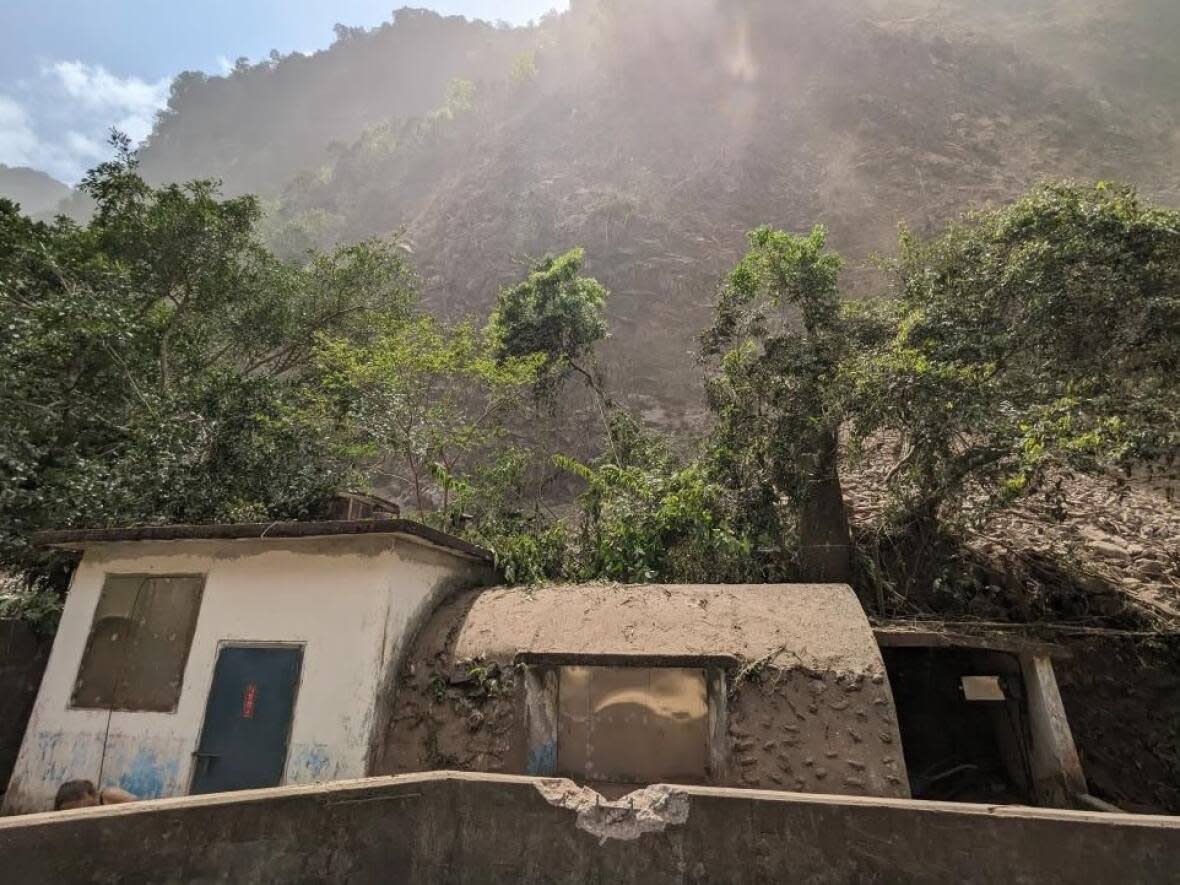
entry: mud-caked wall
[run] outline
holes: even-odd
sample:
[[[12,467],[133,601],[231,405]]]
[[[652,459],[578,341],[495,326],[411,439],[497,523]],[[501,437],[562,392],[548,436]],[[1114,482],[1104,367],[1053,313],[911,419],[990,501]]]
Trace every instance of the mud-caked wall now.
[[[387,731],[374,763],[374,774],[393,774],[444,769],[466,771],[526,773],[527,742],[522,671],[510,662],[460,658],[454,651],[454,643],[480,591],[461,593],[440,605],[419,630],[405,656],[393,687]]]
[[[397,688],[396,699],[377,773],[392,774],[446,769],[450,770],[524,774],[527,770],[528,740],[522,673],[516,668],[481,662],[454,662],[454,666],[425,667],[420,660],[407,666]]]
[[[710,724],[707,770],[682,782],[831,794],[909,797],[909,788],[893,699],[878,647],[852,591],[842,585],[660,586],[589,585],[580,587],[478,590],[456,596],[437,610],[413,642],[397,682],[392,715],[376,774],[394,774],[441,769],[516,774],[578,774],[561,766],[560,727],[541,737],[529,717],[542,707],[552,710],[556,721],[569,709],[560,692],[561,678],[528,680],[526,671],[554,674],[573,659],[589,666],[640,669],[674,665],[708,674]],[[649,756],[650,745],[635,748],[636,761]],[[530,696],[537,691],[551,691],[549,698]]]
[[[909,791],[893,699],[883,674],[807,673],[797,670],[768,669],[751,678],[741,670],[729,676],[732,687],[727,706],[729,774],[724,781],[729,785],[801,792],[908,797]]]

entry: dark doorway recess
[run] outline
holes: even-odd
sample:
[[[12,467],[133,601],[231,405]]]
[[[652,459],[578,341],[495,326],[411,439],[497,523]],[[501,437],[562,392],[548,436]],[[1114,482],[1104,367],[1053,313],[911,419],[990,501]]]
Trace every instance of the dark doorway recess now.
[[[898,715],[901,737],[913,798],[979,803],[1034,804],[1029,752],[1030,740],[1020,662],[1016,656],[996,651],[950,648],[882,647]],[[971,701],[964,695],[963,676],[997,676],[1006,700]]]

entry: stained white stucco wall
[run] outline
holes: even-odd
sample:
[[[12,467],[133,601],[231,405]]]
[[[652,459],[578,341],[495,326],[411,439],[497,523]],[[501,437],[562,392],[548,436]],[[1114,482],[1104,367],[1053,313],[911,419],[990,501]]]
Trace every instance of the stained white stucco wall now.
[[[302,677],[296,700],[284,784],[320,782],[365,776],[381,691],[411,630],[451,589],[474,586],[486,576],[484,565],[402,535],[351,535],[304,539],[147,541],[96,544],[87,548],[72,583],[48,666],[4,802],[5,814],[49,809],[61,782],[84,777],[104,786],[120,786],[146,799],[187,794],[218,650],[222,644],[261,642],[303,643]],[[205,574],[205,588],[175,713],[118,712],[70,708],[69,701],[106,574]]]

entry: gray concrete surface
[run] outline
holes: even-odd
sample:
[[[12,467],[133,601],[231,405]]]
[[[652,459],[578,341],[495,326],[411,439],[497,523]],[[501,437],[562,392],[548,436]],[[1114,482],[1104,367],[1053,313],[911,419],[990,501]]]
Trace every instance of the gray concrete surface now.
[[[492,775],[435,773],[184,799],[0,819],[1,878],[8,884],[51,882],[502,882],[506,883],[893,882],[1069,883],[1174,881],[1180,866],[1180,818],[1121,815],[707,788],[652,787],[609,804],[567,782]]]

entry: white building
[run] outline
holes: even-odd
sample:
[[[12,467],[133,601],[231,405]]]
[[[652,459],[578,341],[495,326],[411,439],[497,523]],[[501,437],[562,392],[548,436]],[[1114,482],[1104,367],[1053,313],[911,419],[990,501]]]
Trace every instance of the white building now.
[[[139,528],[42,533],[40,543],[82,551],[35,707],[5,799],[5,814],[49,809],[61,782],[87,778],[102,787],[118,785],[143,799],[366,776],[389,716],[385,707],[408,640],[441,600],[454,591],[488,583],[493,575],[488,552],[411,521],[386,519],[341,522]]]

